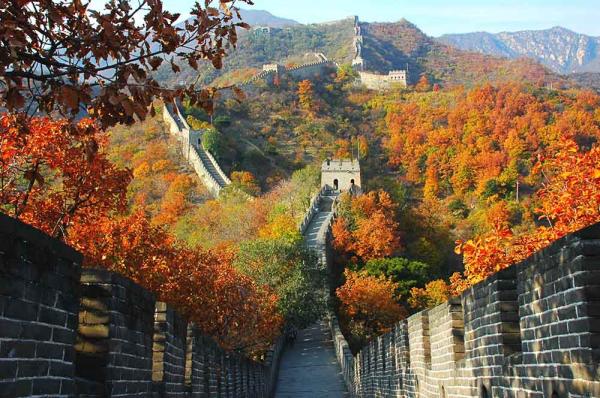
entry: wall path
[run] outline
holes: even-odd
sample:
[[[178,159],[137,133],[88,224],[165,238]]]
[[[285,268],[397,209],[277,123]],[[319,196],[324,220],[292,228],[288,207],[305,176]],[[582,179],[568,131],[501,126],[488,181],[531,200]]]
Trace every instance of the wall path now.
[[[310,398],[314,397],[335,398],[348,396],[346,387],[343,380],[340,367],[336,361],[335,352],[331,334],[326,321],[322,320],[299,332],[295,344],[291,347],[287,347],[282,357],[275,398],[284,398],[303,397]],[[317,254],[320,267],[328,268],[327,252],[327,239],[335,210],[334,205],[337,193],[322,188],[314,197],[304,219],[299,228],[305,239],[305,244]],[[329,294],[325,282],[323,289],[315,294]]]
[[[210,153],[203,148],[199,141],[201,137],[201,132],[192,130],[181,114],[176,104],[169,104],[163,106],[163,119],[170,133],[176,137],[181,144],[182,154],[193,168],[198,176],[214,197],[218,197],[220,190],[231,184],[230,180],[220,167],[218,163]]]

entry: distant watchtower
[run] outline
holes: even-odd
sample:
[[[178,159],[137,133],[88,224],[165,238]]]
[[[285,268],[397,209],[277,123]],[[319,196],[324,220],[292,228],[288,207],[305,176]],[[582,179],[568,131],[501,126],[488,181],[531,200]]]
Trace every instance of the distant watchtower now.
[[[268,72],[274,72],[279,75],[285,72],[285,68],[284,66],[279,64],[274,63],[272,64],[263,64],[263,71]]]
[[[388,76],[390,83],[399,83],[403,85],[403,86],[407,86],[407,71],[405,70],[391,70],[393,71],[389,71]]]
[[[321,188],[326,187],[338,191],[347,191],[358,195],[361,191],[361,184],[360,165],[358,160],[346,159],[328,159],[323,162],[321,170]]]

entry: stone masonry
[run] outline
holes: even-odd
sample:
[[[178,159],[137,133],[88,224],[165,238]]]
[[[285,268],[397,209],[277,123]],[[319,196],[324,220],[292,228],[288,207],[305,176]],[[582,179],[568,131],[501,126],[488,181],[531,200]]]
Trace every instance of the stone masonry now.
[[[483,397],[538,398],[600,397],[600,373],[598,365],[600,357],[600,223],[559,240],[522,262],[497,273],[466,291],[462,295],[432,309],[418,313],[397,324],[391,332],[372,341],[353,357],[334,317],[330,323],[337,355],[348,388],[354,397]]]
[[[81,255],[71,248],[33,228],[0,213],[0,398],[35,397],[127,398],[138,397],[166,398],[245,397],[257,398],[271,396],[274,388],[282,342],[278,342],[266,355],[263,362],[257,362],[222,349],[164,303],[156,301],[153,295],[127,278],[105,270],[81,268]]]
[[[81,255],[74,250],[38,231],[0,213],[0,397],[7,398],[34,396],[73,397],[75,392],[75,381],[74,346],[77,329],[77,317],[79,305],[79,282]]]

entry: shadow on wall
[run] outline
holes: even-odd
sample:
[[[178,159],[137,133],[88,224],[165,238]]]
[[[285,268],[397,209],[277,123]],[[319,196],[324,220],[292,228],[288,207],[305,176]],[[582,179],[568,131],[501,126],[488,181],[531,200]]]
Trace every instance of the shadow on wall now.
[[[80,268],[82,256],[73,249],[33,228],[0,213],[0,337],[2,352],[9,353],[0,357],[0,396],[12,397],[47,396],[115,397],[119,396],[170,397],[190,394],[194,396],[267,397],[273,391],[282,341],[266,354],[265,361],[260,363],[221,349],[164,303],[156,302],[152,294],[130,280],[110,271]]]

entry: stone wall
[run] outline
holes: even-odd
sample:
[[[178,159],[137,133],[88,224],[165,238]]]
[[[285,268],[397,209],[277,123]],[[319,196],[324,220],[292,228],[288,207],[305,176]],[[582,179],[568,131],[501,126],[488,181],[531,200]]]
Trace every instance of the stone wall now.
[[[300,224],[299,223],[298,229],[301,235],[304,235],[308,226],[312,220],[315,215],[319,212],[319,205],[321,198],[325,192],[325,188],[321,188],[311,199],[309,206],[305,213],[304,217]]]
[[[323,53],[315,53],[315,55],[320,61],[304,64],[289,68],[283,66],[278,64],[263,64],[263,70],[245,81],[236,85],[237,87],[242,89],[248,93],[254,93],[256,83],[263,81],[270,85],[274,84],[276,76],[286,75],[295,79],[312,79],[321,76],[329,71],[334,70],[337,66],[334,62],[327,60]]]
[[[385,75],[362,71],[359,72],[360,83],[369,89],[376,90],[387,90],[394,87],[394,85],[401,87],[407,87],[406,72],[404,71],[391,71]]]
[[[181,149],[183,155],[207,188],[214,197],[218,197],[220,191],[223,187],[211,173],[203,161],[199,152],[203,151],[211,163],[215,170],[225,183],[225,185],[229,185],[231,181],[222,170],[216,161],[208,151],[204,151],[198,144],[199,134],[188,126],[178,109],[176,105],[163,106],[163,120],[170,134],[176,137],[181,145]]]
[[[290,76],[296,79],[309,79],[317,77],[322,75],[336,66],[331,62],[326,60],[322,60],[322,61],[305,64],[290,68],[286,68],[285,73]]]
[[[397,324],[391,332],[374,340],[353,358],[334,318],[331,323],[336,350],[348,388],[354,397],[506,397],[525,398],[600,397],[600,373],[598,365],[600,357],[600,223],[561,239],[523,262],[501,271],[466,291],[460,296],[432,309],[418,313]]]
[[[66,245],[0,213],[0,398],[38,396],[95,398],[114,397],[192,398],[207,397],[269,397],[273,393],[282,342],[278,342],[267,354],[263,362],[255,362],[232,352],[224,351],[166,304],[156,301],[152,294],[130,280],[114,273],[104,270],[80,268],[81,255]]]
[[[0,213],[0,397],[50,396],[55,397],[72,397],[75,392],[74,346],[77,327],[77,317],[79,305],[79,281],[81,257],[76,251],[38,231]]]

